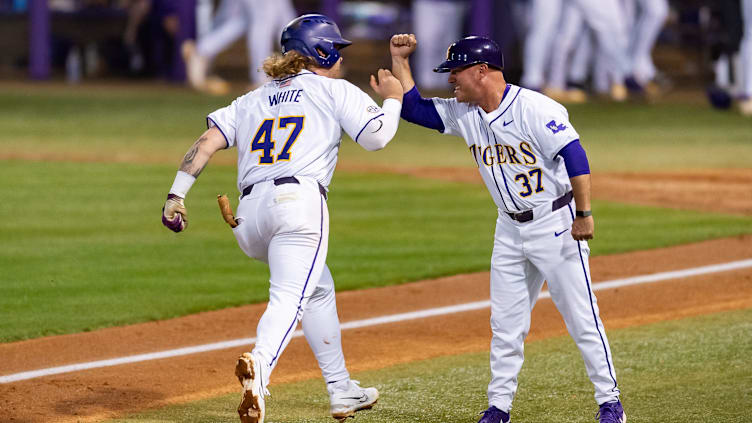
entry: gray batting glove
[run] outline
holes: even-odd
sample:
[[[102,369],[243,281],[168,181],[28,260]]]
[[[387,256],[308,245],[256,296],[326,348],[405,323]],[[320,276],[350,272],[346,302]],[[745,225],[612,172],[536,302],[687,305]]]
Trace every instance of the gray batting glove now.
[[[162,210],[162,224],[171,230],[177,233],[182,231],[186,228],[188,223],[187,218],[187,211],[184,205],[184,199],[174,194],[169,194]]]

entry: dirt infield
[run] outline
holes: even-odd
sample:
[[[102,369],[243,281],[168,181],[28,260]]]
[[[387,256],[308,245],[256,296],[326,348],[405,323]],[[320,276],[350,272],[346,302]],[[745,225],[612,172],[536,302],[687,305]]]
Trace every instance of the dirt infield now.
[[[237,391],[237,382],[232,374],[235,358],[246,348],[234,348],[187,356],[70,373],[0,385],[0,408],[6,422],[96,421],[162,405],[180,403]],[[0,345],[0,375],[23,371],[254,336],[254,326],[264,309],[263,304],[198,314],[171,320]],[[490,339],[489,309],[343,331],[343,342],[350,370],[354,372],[439,356],[487,350]],[[720,311],[752,307],[752,270],[746,269],[710,275],[602,291],[598,292],[598,300],[604,322],[609,329]],[[370,290],[338,293],[339,314],[343,322],[384,315],[488,299],[488,273],[483,272]],[[630,276],[752,258],[752,235],[663,249],[592,258],[592,272],[595,282]],[[274,374],[271,389],[277,383],[319,377],[317,366],[303,338],[296,338],[291,342]],[[535,307],[530,341],[565,333],[565,328],[551,301],[545,298]],[[620,353],[615,351],[617,366]]]
[[[168,404],[180,403],[238,391],[232,372],[236,356],[248,348],[235,348],[180,357],[77,372],[0,385],[0,420],[18,422],[82,422],[97,421]],[[266,305],[256,305],[204,313],[171,320],[0,345],[0,375],[255,336],[255,325]],[[344,331],[343,342],[349,369],[354,372],[450,354],[487,351],[490,340],[489,309]],[[736,271],[597,292],[601,314],[608,329],[727,310],[752,307],[752,269]],[[593,178],[594,198],[631,203],[752,215],[752,169],[716,171],[666,172],[658,174],[596,173]],[[488,272],[483,272],[370,290],[338,293],[339,314],[343,322],[378,316],[488,299]],[[663,249],[592,258],[591,265],[594,282],[638,275],[752,258],[752,235]],[[293,339],[276,369],[271,388],[277,383],[320,377],[314,358],[302,338]],[[443,180],[481,183],[476,169],[439,168],[403,169],[358,166],[348,170],[397,173]],[[534,310],[530,341],[565,333],[564,325],[550,300],[541,300]],[[100,161],[93,157],[79,157],[83,161]],[[614,351],[617,367],[620,352]],[[36,159],[56,160],[51,156]]]

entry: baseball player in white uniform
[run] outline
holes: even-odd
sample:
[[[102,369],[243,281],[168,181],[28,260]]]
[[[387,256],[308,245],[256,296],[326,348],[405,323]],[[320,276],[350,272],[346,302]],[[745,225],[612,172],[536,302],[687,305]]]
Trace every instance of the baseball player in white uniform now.
[[[740,47],[740,54],[742,65],[742,77],[741,75],[742,84],[741,99],[739,103],[739,107],[743,116],[752,116],[752,0],[742,0],[741,5],[743,25],[743,36]]]
[[[252,352],[243,354],[237,362],[236,374],[244,389],[239,411],[241,422],[264,422],[264,401],[270,376],[300,319],[305,336],[317,359],[330,394],[331,414],[338,419],[344,419],[358,410],[371,407],[379,398],[376,388],[363,388],[350,379],[343,356],[332,275],[325,263],[328,247],[329,219],[327,204],[327,192],[336,164],[343,130],[368,151],[382,149],[396,133],[401,110],[402,86],[388,70],[379,70],[377,81],[372,75],[371,86],[385,100],[379,108],[367,94],[340,77],[342,60],[338,51],[352,43],[343,38],[335,23],[325,16],[313,14],[295,18],[282,32],[283,55],[273,55],[264,64],[265,71],[273,80],[207,116],[208,129],[187,153],[173,184],[163,211],[163,224],[176,232],[186,229],[187,219],[183,199],[213,153],[222,148],[238,147],[238,188],[241,193],[234,232],[240,247],[248,256],[268,263],[270,270],[269,303],[258,324],[255,345]]]
[[[213,29],[199,37],[198,42],[188,41],[182,47],[188,81],[193,88],[216,94],[225,94],[229,88],[225,82],[217,79],[207,79],[208,68],[215,57],[245,33],[249,67],[249,78],[252,86],[258,86],[268,81],[266,75],[260,72],[263,61],[272,53],[275,35],[296,16],[291,0],[278,0],[274,2],[263,0],[224,0],[220,3],[215,19],[215,25]]]
[[[628,34],[625,20],[623,18],[622,6],[619,0],[565,0],[562,11],[561,34],[554,41],[551,52],[551,66],[547,92],[564,100],[569,98],[566,94],[566,80],[567,60],[576,44],[577,38],[583,31],[586,24],[592,31],[597,42],[597,48],[593,51],[600,56],[598,60],[610,78],[610,94],[612,99],[616,101],[623,101],[627,99],[627,90],[625,84],[625,79],[631,72],[631,62],[628,51]]]
[[[639,86],[646,86],[654,80],[657,72],[652,57],[652,51],[659,34],[669,14],[669,7],[668,0],[626,0],[625,5],[630,23],[630,52],[632,60],[632,70],[631,75]]]
[[[532,0],[529,6],[530,22],[525,36],[523,61],[524,67],[520,84],[532,90],[541,91],[546,83],[546,69],[551,53],[551,46],[558,24],[561,19],[562,4],[563,0]]]
[[[512,403],[517,387],[517,377],[523,362],[523,342],[529,330],[530,314],[545,280],[552,297],[581,353],[599,405],[600,423],[624,423],[626,419],[619,397],[620,393],[609,346],[592,289],[588,262],[589,248],[586,240],[593,237],[594,223],[590,208],[590,176],[587,158],[564,107],[542,94],[506,83],[502,72],[503,59],[498,45],[490,39],[474,36],[461,39],[448,47],[446,60],[434,70],[449,73],[448,81],[454,85],[454,99],[423,99],[414,84],[408,59],[417,46],[413,34],[399,34],[391,38],[392,71],[402,84],[404,91],[402,117],[411,122],[465,139],[469,151],[498,209],[491,268],[491,321],[492,335],[490,359],[492,377],[488,387],[489,406],[479,423],[509,422]]]
[[[424,40],[422,49],[416,53],[415,59],[417,68],[415,75],[418,81],[424,89],[434,90],[450,88],[446,80],[433,72],[433,61],[437,54],[443,54],[446,46],[461,35],[465,15],[468,5],[466,0],[413,0],[412,5],[412,25],[417,36]]]

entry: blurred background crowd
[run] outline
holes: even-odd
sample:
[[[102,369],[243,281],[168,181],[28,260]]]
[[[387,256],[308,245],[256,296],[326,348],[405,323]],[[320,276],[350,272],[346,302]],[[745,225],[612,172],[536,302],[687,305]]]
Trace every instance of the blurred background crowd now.
[[[543,92],[564,103],[578,103],[597,98],[623,102],[631,97],[653,99],[673,90],[703,89],[714,107],[727,108],[736,103],[743,114],[752,116],[752,0],[404,0],[382,1],[291,0],[0,0],[0,79],[66,80],[71,84],[89,80],[148,79],[186,84],[205,93],[223,94],[250,89],[266,81],[260,69],[262,60],[278,48],[280,30],[295,16],[305,13],[324,13],[337,21],[345,37],[356,42],[344,54],[350,80],[357,83],[379,67],[389,67],[388,40],[392,33],[416,33],[420,45],[412,64],[419,87],[429,92],[447,91],[446,75],[434,74],[431,69],[442,60],[449,43],[465,35],[485,35],[496,39],[505,53],[505,74],[508,81]]]

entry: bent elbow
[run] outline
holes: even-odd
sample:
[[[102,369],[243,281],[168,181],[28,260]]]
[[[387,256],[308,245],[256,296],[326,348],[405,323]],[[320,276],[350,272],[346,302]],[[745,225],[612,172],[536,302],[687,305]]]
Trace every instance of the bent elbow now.
[[[361,140],[362,147],[369,151],[376,151],[384,149],[391,139],[391,137],[387,138],[387,137],[370,137],[367,139]]]

